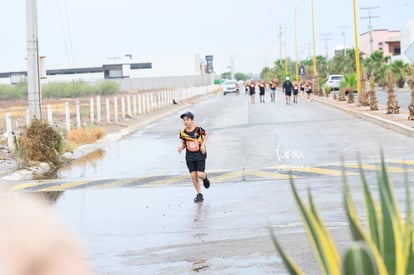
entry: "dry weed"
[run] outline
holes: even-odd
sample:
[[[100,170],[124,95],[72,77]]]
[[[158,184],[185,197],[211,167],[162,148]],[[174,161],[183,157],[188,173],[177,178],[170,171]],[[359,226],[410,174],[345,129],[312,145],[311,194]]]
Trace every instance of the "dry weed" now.
[[[105,129],[101,127],[94,127],[90,128],[88,127],[82,127],[84,128],[75,129],[71,130],[67,135],[67,140],[72,144],[76,145],[89,144],[93,143],[102,138],[105,134]]]

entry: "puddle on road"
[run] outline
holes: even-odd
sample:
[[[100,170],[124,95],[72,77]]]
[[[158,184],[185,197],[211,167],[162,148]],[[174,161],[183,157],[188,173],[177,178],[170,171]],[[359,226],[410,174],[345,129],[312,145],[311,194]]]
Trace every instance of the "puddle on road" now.
[[[98,151],[90,154],[59,170],[57,176],[61,179],[94,178],[130,178],[162,173],[174,174],[184,172],[185,170],[185,164],[183,164],[183,155],[179,155],[176,150],[177,138],[161,137],[156,136],[150,137],[144,137],[138,135],[113,143]]]
[[[33,194],[42,198],[42,199],[46,199],[47,202],[52,205],[56,203],[61,196],[63,195],[64,191],[50,191],[46,192],[34,192]]]

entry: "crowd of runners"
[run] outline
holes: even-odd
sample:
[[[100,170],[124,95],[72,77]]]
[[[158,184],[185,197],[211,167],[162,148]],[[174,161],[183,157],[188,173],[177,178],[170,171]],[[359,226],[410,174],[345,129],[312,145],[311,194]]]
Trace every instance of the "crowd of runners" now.
[[[256,103],[256,91],[260,92],[259,93],[259,97],[260,103],[265,103],[266,93],[268,92],[270,95],[270,102],[276,102],[276,94],[279,88],[282,93],[283,93],[286,105],[291,105],[291,103],[297,104],[299,96],[303,99],[308,99],[306,100],[312,101],[312,82],[309,80],[291,81],[289,77],[286,77],[283,83],[279,83],[279,79],[273,79],[267,83],[263,80],[250,80],[245,83],[245,94],[250,96],[252,104]]]

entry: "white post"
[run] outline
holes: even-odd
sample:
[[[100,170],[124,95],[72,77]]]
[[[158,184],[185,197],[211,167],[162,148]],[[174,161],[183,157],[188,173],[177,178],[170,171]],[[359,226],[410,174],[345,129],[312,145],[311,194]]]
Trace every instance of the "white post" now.
[[[70,116],[69,103],[67,102],[65,102],[65,113],[66,123],[66,127],[67,131],[70,131],[71,127]]]
[[[122,118],[125,119],[125,97],[122,96],[121,99],[121,106]]]
[[[9,112],[7,112],[6,115],[6,131],[8,143],[8,148],[10,149],[14,148],[13,143],[12,126],[11,120],[11,116]]]
[[[114,98],[114,106],[115,118],[115,122],[118,122],[118,103],[116,95]]]
[[[77,100],[76,101],[76,114],[77,128],[81,128],[82,124],[81,126],[81,117],[80,112],[81,114],[80,110],[81,108],[79,99]]]
[[[144,96],[146,96],[146,112],[150,112],[151,110],[150,99],[150,95],[148,93]]]
[[[135,117],[137,114],[137,101],[136,103],[137,99],[137,97],[135,94],[133,97],[133,113]]]
[[[51,105],[48,105],[47,107],[47,111],[48,123],[51,124],[53,123],[52,114],[52,109]]]
[[[127,113],[129,117],[132,117],[131,106],[131,102],[129,94],[127,97]]]
[[[93,124],[94,122],[94,102],[93,98],[90,98],[90,123]]]
[[[29,109],[26,109],[26,125],[29,126],[30,124],[30,118]]]
[[[157,93],[157,109],[160,109],[162,106],[161,96],[162,94],[161,93]]]
[[[106,100],[106,114],[107,122],[110,123],[110,103],[108,97]]]
[[[101,99],[99,95],[96,97],[97,113],[97,120],[99,124],[102,120],[101,113]]]
[[[142,95],[138,95],[138,114],[142,114]]]
[[[143,94],[142,96],[143,100],[142,105],[143,103],[143,114],[146,114],[148,112],[147,105],[147,94]]]
[[[154,110],[155,108],[155,102],[154,97],[152,92],[150,95],[150,106],[151,110]]]

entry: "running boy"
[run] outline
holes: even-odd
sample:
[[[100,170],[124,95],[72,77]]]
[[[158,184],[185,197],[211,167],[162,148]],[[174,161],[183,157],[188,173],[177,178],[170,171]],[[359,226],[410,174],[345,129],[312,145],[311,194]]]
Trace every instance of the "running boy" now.
[[[182,144],[178,148],[178,153],[180,153],[186,148],[186,164],[190,174],[192,182],[197,193],[196,197],[194,198],[194,202],[198,203],[204,200],[201,190],[200,186],[199,179],[203,179],[203,184],[206,189],[210,187],[210,182],[207,177],[205,173],[205,162],[207,157],[206,146],[205,146],[208,139],[208,135],[206,131],[201,127],[194,125],[194,117],[193,113],[189,112],[184,112],[180,117],[183,121],[185,128],[181,130],[179,136],[182,140]]]

